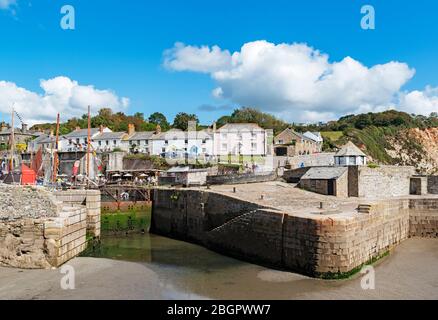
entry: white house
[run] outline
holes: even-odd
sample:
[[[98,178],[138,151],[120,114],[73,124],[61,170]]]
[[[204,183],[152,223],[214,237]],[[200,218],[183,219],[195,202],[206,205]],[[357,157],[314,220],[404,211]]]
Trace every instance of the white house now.
[[[367,165],[367,158],[366,154],[361,151],[356,145],[349,141],[346,145],[341,148],[335,155],[335,166],[352,166]]]
[[[94,150],[104,152],[109,152],[113,151],[117,149],[124,151],[128,151],[127,144],[123,141],[128,138],[128,134],[125,132],[102,132],[92,138],[92,143]]]
[[[84,129],[76,128],[76,130],[66,135],[59,136],[59,150],[66,152],[83,151],[87,149],[88,139],[88,129]],[[93,139],[97,136],[103,133],[107,133],[112,132],[109,128],[99,127],[101,128],[91,128],[90,132],[91,140],[92,145],[93,143]]]
[[[268,154],[267,135],[267,131],[256,124],[252,123],[231,123],[223,126],[217,130],[214,130],[214,154],[219,156],[234,155],[258,155],[263,156]]]
[[[152,142],[153,142],[152,138],[156,132],[152,131],[148,131],[146,132],[137,132],[127,138],[124,142],[126,145],[125,149],[126,148],[129,150],[133,150],[140,153],[148,154],[152,154]]]
[[[150,137],[152,144],[152,155],[165,155],[166,157],[179,158],[183,158],[187,154],[189,158],[200,157],[210,157],[213,153],[213,135],[206,131],[184,131],[177,129],[172,129],[168,131],[155,134]]]

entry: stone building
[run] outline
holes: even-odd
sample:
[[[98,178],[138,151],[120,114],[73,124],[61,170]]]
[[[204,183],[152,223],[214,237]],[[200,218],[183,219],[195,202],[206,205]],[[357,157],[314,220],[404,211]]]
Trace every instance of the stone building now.
[[[301,178],[300,183],[300,187],[306,190],[326,195],[330,195],[340,197],[348,197],[349,192],[348,187],[348,167],[313,167],[308,170]]]
[[[27,125],[23,124],[21,128],[14,128],[14,138],[16,146],[23,145],[22,151],[26,151],[28,142],[29,142],[36,137],[41,133],[28,130]],[[12,129],[7,126],[3,121],[0,127],[0,150],[6,150],[9,146],[12,130]]]
[[[308,155],[316,153],[321,152],[322,148],[322,143],[316,135],[309,132],[305,134],[298,133],[291,129],[287,128],[282,132],[275,137],[274,138],[274,151],[277,156],[287,156],[291,157],[301,155]]]
[[[197,185],[195,186],[205,185],[207,181],[207,177],[208,173],[207,169],[191,169],[187,166],[183,167],[174,167],[170,169],[164,174],[160,175],[159,179],[158,181],[159,185],[167,185],[165,184],[176,185],[190,186]]]
[[[367,165],[367,158],[366,154],[361,151],[355,144],[350,141],[340,149],[335,155],[335,166],[348,166]]]

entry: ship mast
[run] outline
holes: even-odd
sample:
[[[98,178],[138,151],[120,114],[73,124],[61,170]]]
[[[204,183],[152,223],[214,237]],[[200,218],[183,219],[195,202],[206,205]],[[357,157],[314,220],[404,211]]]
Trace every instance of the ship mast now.
[[[14,109],[12,106],[11,119],[11,129],[10,144],[11,142],[10,151],[10,158],[9,173],[10,171],[13,175],[14,167],[14,162],[15,144],[15,139],[14,130],[15,132],[14,125]]]
[[[87,184],[89,183],[90,175],[90,158],[91,132],[91,109],[89,105],[88,107],[88,125],[87,144],[87,154],[86,163],[87,169],[86,167],[87,182],[88,180]]]
[[[60,115],[58,112],[57,116],[56,131],[55,150],[53,155],[54,159],[53,166],[52,179],[53,183],[56,183],[58,169],[59,163],[58,151],[59,149],[59,139],[60,119]]]

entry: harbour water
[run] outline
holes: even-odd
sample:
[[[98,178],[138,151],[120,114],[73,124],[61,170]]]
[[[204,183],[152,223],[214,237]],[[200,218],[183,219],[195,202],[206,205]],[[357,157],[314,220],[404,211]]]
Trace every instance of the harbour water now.
[[[438,239],[410,239],[406,241],[391,254],[375,266],[375,290],[365,290],[360,286],[363,275],[359,274],[352,279],[337,281],[328,281],[308,278],[297,274],[270,269],[244,262],[218,254],[196,245],[148,234],[140,235],[136,234],[122,237],[104,236],[100,247],[86,255],[97,258],[131,262],[141,265],[153,273],[154,283],[159,290],[152,292],[147,292],[150,288],[143,288],[148,295],[158,299],[383,299],[403,299],[407,298],[438,299]],[[124,270],[112,270],[117,273]],[[125,278],[129,281],[129,273]]]

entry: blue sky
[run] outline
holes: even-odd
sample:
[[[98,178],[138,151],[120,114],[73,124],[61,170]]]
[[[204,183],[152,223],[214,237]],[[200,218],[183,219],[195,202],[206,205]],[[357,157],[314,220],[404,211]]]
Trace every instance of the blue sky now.
[[[200,72],[188,67],[181,71],[163,66],[163,53],[179,42],[196,47],[218,45],[222,50],[239,51],[244,44],[263,39],[274,45],[282,43],[303,43],[328,55],[330,63],[342,61],[348,55],[368,68],[393,61],[405,62],[416,73],[401,82],[400,90],[393,88],[394,94],[418,92],[428,99],[426,113],[435,107],[438,67],[438,23],[436,19],[438,5],[436,1],[357,0],[309,1],[193,1],[81,0],[16,0],[17,4],[0,11],[0,30],[2,42],[0,53],[0,81],[11,83],[32,93],[45,95],[39,80],[64,76],[85,86],[91,85],[100,90],[109,90],[119,98],[129,97],[128,113],[142,112],[148,115],[156,110],[162,112],[171,119],[179,111],[197,113],[202,123],[208,123],[231,110],[222,108],[212,111],[199,110],[202,105],[237,107],[247,101],[255,103],[259,101],[236,94],[236,90],[245,91],[241,83],[237,86],[229,81],[218,81],[212,71]],[[270,107],[269,96],[262,96],[258,107],[267,111],[271,111],[292,121],[316,120],[315,115],[305,120],[300,115],[300,108],[324,114],[324,103],[331,104],[322,118],[337,116],[347,111],[354,111],[354,105],[337,109],[332,98],[316,102],[291,102],[292,107],[283,101],[274,107]],[[364,30],[360,29],[361,5],[372,4],[376,11],[376,30]],[[61,30],[60,25],[60,9],[66,3],[75,7],[76,30]],[[408,110],[422,110],[420,106],[398,101],[373,98],[370,109],[382,108],[382,103]],[[20,111],[33,120],[51,118],[52,112],[38,115],[38,99],[31,98],[36,105],[30,111],[24,106],[20,106]],[[214,98],[211,91],[219,86],[225,89],[223,98]],[[65,117],[77,114],[71,110],[81,105],[77,103],[63,109]],[[2,103],[0,97],[0,110],[3,114],[2,118],[9,119],[5,113],[10,99]],[[296,97],[280,99],[284,101],[296,101]],[[20,94],[18,89],[12,94]],[[371,102],[365,99],[366,106]]]

